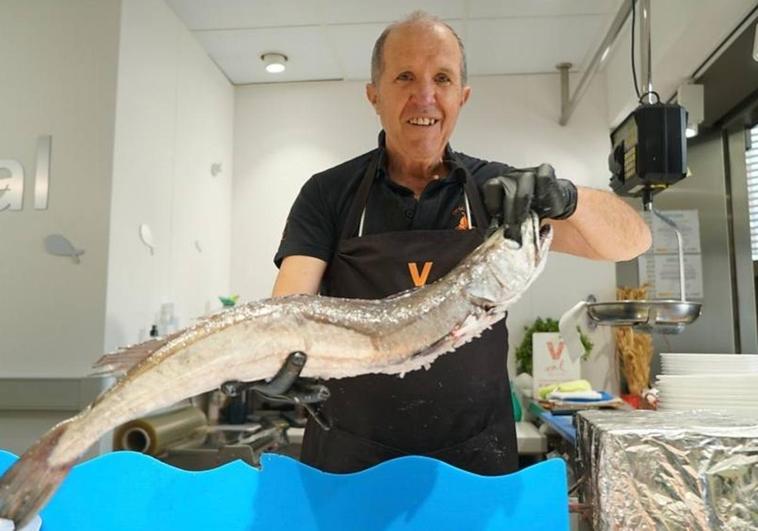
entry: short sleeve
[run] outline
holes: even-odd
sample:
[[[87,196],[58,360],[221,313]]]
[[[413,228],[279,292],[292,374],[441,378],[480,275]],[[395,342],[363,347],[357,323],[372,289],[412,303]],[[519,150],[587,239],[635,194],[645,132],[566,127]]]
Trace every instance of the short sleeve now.
[[[274,259],[275,264],[278,268],[285,257],[295,255],[311,256],[329,262],[332,257],[336,240],[335,227],[333,215],[324,198],[318,178],[314,176],[305,183],[299,193],[291,209],[286,222],[279,247]]]

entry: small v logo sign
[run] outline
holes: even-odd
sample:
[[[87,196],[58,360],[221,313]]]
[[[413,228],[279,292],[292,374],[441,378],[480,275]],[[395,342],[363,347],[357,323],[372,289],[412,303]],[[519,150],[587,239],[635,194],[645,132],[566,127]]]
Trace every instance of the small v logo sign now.
[[[434,263],[430,261],[425,263],[420,274],[419,272],[417,263],[413,262],[409,262],[408,266],[412,281],[415,287],[420,287],[425,285],[429,276],[433,264]]]
[[[552,341],[547,341],[547,345],[550,356],[553,360],[557,360],[560,358],[565,346],[565,342],[561,341],[556,350],[556,348]]]

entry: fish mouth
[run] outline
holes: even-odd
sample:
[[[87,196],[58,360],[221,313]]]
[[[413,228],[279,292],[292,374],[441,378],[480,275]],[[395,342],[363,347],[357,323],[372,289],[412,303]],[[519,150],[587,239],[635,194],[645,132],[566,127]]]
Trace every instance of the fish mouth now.
[[[537,215],[533,215],[531,219],[534,228],[533,233],[535,242],[533,242],[537,256],[541,257],[549,252],[550,247],[553,235],[553,229],[551,225],[547,223],[542,225]]]
[[[516,235],[510,236],[506,230],[504,237],[509,241],[508,245],[510,249],[515,250],[522,249],[525,245],[533,249],[538,258],[548,252],[552,241],[553,229],[550,224],[542,224],[537,214],[532,212],[528,218],[522,223],[521,228],[520,235]]]
[[[552,226],[547,224],[540,227],[538,231],[538,238],[540,245],[546,242],[548,238],[552,235]]]
[[[553,229],[551,225],[547,224],[540,227],[538,235],[539,243],[538,252],[540,256],[546,255],[549,251],[551,245],[553,234]]]

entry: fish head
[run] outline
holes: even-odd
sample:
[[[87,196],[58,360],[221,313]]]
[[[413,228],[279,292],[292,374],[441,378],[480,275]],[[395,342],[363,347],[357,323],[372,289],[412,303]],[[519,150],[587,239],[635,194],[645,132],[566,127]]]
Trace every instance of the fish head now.
[[[541,222],[537,214],[531,211],[530,214],[521,225],[521,245],[520,243],[505,239],[509,242],[515,243],[525,255],[528,265],[537,267],[545,262],[552,243],[553,233],[553,229],[551,225]]]
[[[521,242],[506,237],[502,228],[492,235],[489,241],[498,250],[490,253],[488,261],[500,286],[498,299],[502,302],[510,302],[519,296],[541,272],[545,265],[552,241],[553,231],[550,225],[541,223],[537,214],[531,213],[520,226]]]

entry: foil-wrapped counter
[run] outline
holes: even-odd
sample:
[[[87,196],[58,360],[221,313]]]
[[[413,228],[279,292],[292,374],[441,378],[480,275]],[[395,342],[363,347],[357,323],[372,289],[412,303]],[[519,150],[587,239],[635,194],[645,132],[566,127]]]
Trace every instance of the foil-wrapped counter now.
[[[758,529],[758,407],[755,416],[750,417],[702,411],[632,411],[585,411],[576,415],[578,463],[585,477],[584,492],[593,508],[595,530],[728,530],[753,531]]]

